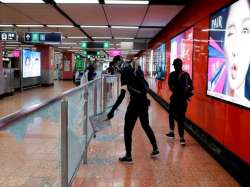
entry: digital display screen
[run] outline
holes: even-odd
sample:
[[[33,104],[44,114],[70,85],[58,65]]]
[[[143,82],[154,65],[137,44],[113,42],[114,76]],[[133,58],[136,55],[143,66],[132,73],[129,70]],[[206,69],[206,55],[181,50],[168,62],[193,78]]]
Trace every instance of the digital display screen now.
[[[161,45],[157,50],[157,58],[156,56],[157,61],[157,65],[156,69],[157,77],[158,80],[163,80],[165,79],[166,71],[166,62],[165,58],[166,52],[165,54],[166,49],[165,44],[161,44]]]
[[[183,63],[182,70],[188,72],[191,78],[192,78],[192,70],[193,52],[193,27],[189,29],[188,29],[172,39],[171,42],[170,61],[170,72],[172,72],[174,71],[174,67],[172,64],[174,60],[174,59],[178,58],[182,59]]]
[[[210,17],[209,40],[208,68],[207,83],[207,94],[217,98],[238,104],[245,107],[250,108],[250,54],[249,50],[250,40],[250,5],[248,0],[239,0],[233,4],[219,11]]]
[[[23,50],[22,67],[23,65],[22,71],[23,69],[23,78],[36,77],[41,76],[41,59],[40,52],[33,51],[29,50]]]

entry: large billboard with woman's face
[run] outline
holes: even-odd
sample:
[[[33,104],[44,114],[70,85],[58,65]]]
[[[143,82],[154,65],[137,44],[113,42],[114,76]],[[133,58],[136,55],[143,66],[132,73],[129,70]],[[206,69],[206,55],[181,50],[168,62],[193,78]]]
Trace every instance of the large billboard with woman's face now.
[[[182,59],[183,63],[183,65],[182,69],[187,72],[189,73],[190,77],[192,77],[192,71],[193,45],[193,27],[181,33],[175,37],[171,40],[170,62],[171,63],[170,68],[170,72],[174,71],[174,67],[172,64],[174,60],[174,59],[178,58]]]
[[[241,105],[250,109],[250,52],[249,48],[250,44],[250,4],[249,0],[240,0],[212,15],[210,19],[209,37],[209,47],[208,70],[208,86],[207,94],[215,97]]]

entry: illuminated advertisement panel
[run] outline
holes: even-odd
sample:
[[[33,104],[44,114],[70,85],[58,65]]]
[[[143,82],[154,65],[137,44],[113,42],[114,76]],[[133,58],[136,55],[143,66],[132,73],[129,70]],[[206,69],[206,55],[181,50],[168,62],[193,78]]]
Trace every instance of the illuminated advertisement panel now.
[[[41,59],[40,52],[33,51],[29,50],[24,50],[23,51],[22,69],[23,71],[23,78],[36,77],[41,76]]]
[[[240,0],[210,16],[209,41],[208,67],[207,84],[207,94],[211,96],[237,104],[245,107],[250,108],[250,54],[249,50],[250,40],[250,6],[248,0]]]
[[[174,60],[174,59],[178,58],[182,59],[183,63],[183,70],[189,73],[189,74],[192,79],[192,70],[193,52],[193,27],[181,33],[175,37],[171,40],[170,62],[171,63],[170,68],[170,72],[174,72],[174,68],[172,64]]]

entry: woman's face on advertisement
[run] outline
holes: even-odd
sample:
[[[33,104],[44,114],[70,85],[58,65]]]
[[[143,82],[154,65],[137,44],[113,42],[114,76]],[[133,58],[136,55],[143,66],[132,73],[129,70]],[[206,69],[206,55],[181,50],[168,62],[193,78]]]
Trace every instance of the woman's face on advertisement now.
[[[225,42],[224,47],[227,66],[229,86],[232,89],[237,89],[244,83],[246,74],[250,61],[250,54],[249,50],[250,44],[250,12],[248,0],[240,0],[230,8],[227,22],[226,27],[225,38]]]

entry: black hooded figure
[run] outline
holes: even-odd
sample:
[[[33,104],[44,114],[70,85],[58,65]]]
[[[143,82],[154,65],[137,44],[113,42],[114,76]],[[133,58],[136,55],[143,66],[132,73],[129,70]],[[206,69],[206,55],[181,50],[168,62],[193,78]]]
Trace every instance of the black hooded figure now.
[[[124,157],[119,158],[120,162],[132,163],[131,149],[132,141],[132,132],[134,128],[137,118],[139,117],[142,127],[150,141],[152,145],[153,149],[151,156],[153,158],[159,155],[158,147],[156,141],[154,133],[149,125],[149,121],[148,110],[150,104],[150,100],[147,98],[148,84],[146,80],[142,77],[136,76],[134,70],[130,64],[123,62],[120,56],[116,56],[113,60],[117,68],[121,75],[121,84],[122,86],[120,94],[111,110],[108,114],[108,119],[110,119],[114,116],[114,112],[124,99],[126,92],[126,85],[128,91],[130,94],[130,100],[127,109],[125,117],[124,135],[126,154]]]

